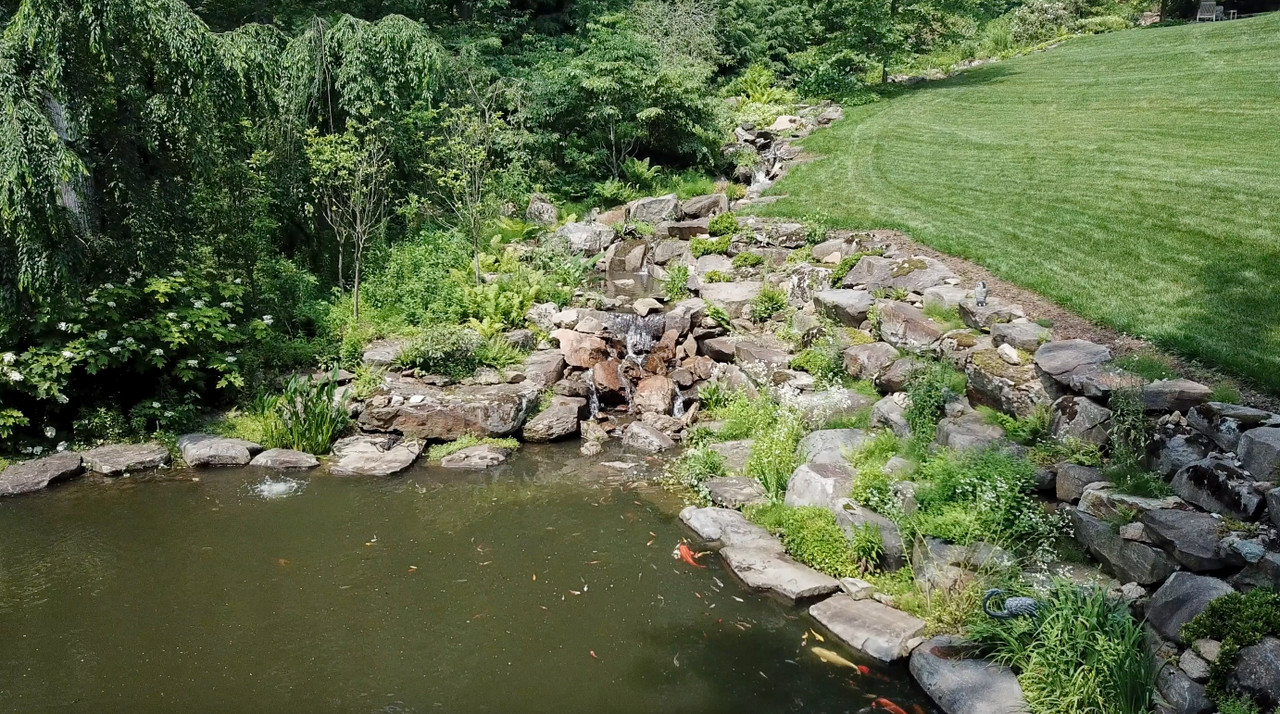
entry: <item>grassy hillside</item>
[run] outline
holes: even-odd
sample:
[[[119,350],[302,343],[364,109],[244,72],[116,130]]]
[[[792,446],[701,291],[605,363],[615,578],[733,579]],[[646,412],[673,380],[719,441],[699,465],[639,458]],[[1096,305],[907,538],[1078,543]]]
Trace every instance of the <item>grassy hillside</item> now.
[[[1271,392],[1280,392],[1280,14],[1238,21],[1130,31],[1078,39],[1053,50],[969,71],[962,76],[916,88],[877,104],[851,109],[843,122],[806,140],[805,147],[825,158],[796,168],[774,191],[790,197],[761,210],[778,215],[820,215],[843,227],[897,227],[935,248],[971,259],[1086,316],[1252,380]]]

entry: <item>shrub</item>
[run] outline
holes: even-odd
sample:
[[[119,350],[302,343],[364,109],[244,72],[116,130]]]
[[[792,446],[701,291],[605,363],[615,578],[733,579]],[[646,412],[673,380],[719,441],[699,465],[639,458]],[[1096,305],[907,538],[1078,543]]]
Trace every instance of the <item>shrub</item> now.
[[[731,319],[725,310],[719,306],[714,304],[707,304],[706,309],[707,316],[717,323],[723,329],[728,330],[732,330],[732,323]]]
[[[704,280],[709,283],[716,283],[731,282],[734,280],[734,276],[728,273],[716,270],[712,270],[707,272],[703,277]]]
[[[1103,464],[1102,452],[1097,445],[1075,438],[1070,437],[1061,441],[1051,440],[1045,440],[1033,446],[1028,455],[1029,460],[1039,466],[1048,466],[1056,463],[1065,462],[1083,466],[1099,467]]]
[[[689,267],[685,265],[677,265],[668,268],[666,277],[663,283],[663,292],[668,301],[677,301],[689,296],[688,284],[690,275]]]
[[[878,558],[883,548],[878,529],[872,526],[856,531],[852,545],[837,523],[834,514],[824,508],[813,506],[794,508],[776,503],[745,509],[749,519],[781,537],[785,550],[796,560],[835,577],[847,577],[859,575],[870,569]]]
[[[1073,714],[1086,711],[1104,714],[1144,714],[1149,710],[1157,666],[1144,647],[1142,626],[1131,617],[1123,601],[1111,601],[1103,589],[1083,588],[1066,581],[1058,581],[1041,601],[1038,617],[995,620],[975,611],[968,635],[990,659],[1014,668],[1031,710],[1046,714]]]
[[[716,237],[720,237],[734,234],[739,230],[739,225],[737,220],[733,213],[722,213],[712,218],[709,222],[708,231],[709,235]]]
[[[824,386],[840,384],[848,377],[843,361],[842,351],[839,344],[832,337],[824,336],[796,355],[790,362],[790,367],[810,373],[817,382]]]
[[[1005,431],[1008,438],[1017,443],[1027,446],[1034,446],[1049,438],[1050,413],[1048,408],[1038,404],[1030,414],[1024,417],[1014,417],[985,406],[979,406],[977,409],[988,422],[999,426]]]
[[[800,418],[780,408],[774,418],[762,429],[754,431],[752,450],[744,469],[745,475],[755,478],[772,498],[781,499],[785,493],[790,476],[798,465],[797,447],[804,434]]]
[[[935,361],[922,361],[916,365],[907,380],[906,390],[910,398],[910,406],[906,409],[905,417],[911,429],[913,439],[920,444],[926,444],[932,440],[938,422],[944,414],[945,406],[948,402],[964,395],[966,384],[965,376],[946,363]]]
[[[1162,498],[1174,494],[1172,486],[1157,474],[1147,470],[1134,463],[1116,463],[1104,471],[1106,478],[1114,483],[1118,492],[1148,498]]]
[[[1228,679],[1240,649],[1257,644],[1265,636],[1280,636],[1280,592],[1266,588],[1257,588],[1246,593],[1234,592],[1213,601],[1198,615],[1182,627],[1181,634],[1187,643],[1204,637],[1220,641],[1222,645],[1218,659],[1211,665],[1208,692],[1216,701],[1226,699],[1234,693],[1229,690]]]
[[[758,266],[764,264],[764,257],[756,253],[748,251],[744,251],[737,254],[733,260],[733,268],[744,268]]]
[[[415,368],[425,373],[445,375],[455,379],[460,379],[473,375],[480,364],[477,354],[483,342],[479,335],[473,330],[451,325],[440,325],[427,328],[409,344],[396,361],[396,366],[403,368]]]
[[[498,369],[514,366],[523,363],[527,354],[508,340],[505,335],[493,335],[480,343],[477,348],[475,354],[476,359],[479,364]]]
[[[669,464],[665,473],[667,479],[683,485],[696,488],[708,479],[725,475],[725,464],[724,457],[719,453],[705,445],[688,448],[676,459]]]
[[[893,479],[883,471],[888,461],[896,455],[901,446],[900,440],[890,431],[881,431],[874,438],[849,455],[849,463],[854,468],[855,476],[850,495],[851,499],[879,513],[894,518],[900,516],[897,499],[892,488]]]
[[[772,285],[765,285],[751,303],[751,319],[756,322],[763,322],[776,315],[787,307],[787,297],[785,291]]]
[[[396,244],[371,260],[372,266],[361,286],[361,312],[370,314],[375,321],[393,323],[397,326],[457,322],[464,313],[464,289],[466,282],[458,282],[452,275],[453,270],[467,270],[471,255],[467,240],[457,234],[424,231],[413,238]]]
[[[264,422],[264,446],[292,449],[318,455],[327,453],[333,443],[350,422],[345,407],[335,403],[336,381],[333,375],[323,381],[307,376],[294,376],[273,405],[272,417]]]
[[[716,254],[722,255],[727,253],[730,244],[731,236],[727,235],[723,235],[718,238],[705,239],[701,238],[693,238],[690,242],[691,253],[695,259],[705,255]]]

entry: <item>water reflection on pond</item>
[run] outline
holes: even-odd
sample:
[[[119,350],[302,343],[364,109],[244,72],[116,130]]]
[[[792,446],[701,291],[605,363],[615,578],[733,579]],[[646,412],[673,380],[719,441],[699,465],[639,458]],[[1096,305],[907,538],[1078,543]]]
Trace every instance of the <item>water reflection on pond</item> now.
[[[877,670],[874,677],[822,662],[800,643],[811,623],[800,609],[745,591],[714,557],[694,570],[670,556],[684,532],[675,517],[679,504],[657,489],[625,483],[599,461],[640,459],[616,454],[585,461],[568,445],[533,449],[500,471],[460,474],[422,466],[393,480],[340,479],[319,473],[285,478],[247,470],[172,473],[113,481],[86,479],[43,493],[0,501],[0,710],[18,712],[859,712],[884,695],[910,711],[923,702],[902,669]]]

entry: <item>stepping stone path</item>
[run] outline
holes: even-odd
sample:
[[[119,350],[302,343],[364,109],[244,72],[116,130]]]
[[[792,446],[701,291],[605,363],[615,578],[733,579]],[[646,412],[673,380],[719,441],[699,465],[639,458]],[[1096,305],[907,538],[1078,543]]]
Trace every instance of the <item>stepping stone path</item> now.
[[[249,464],[253,456],[264,450],[261,445],[245,440],[198,433],[185,435],[179,438],[177,444],[187,465],[191,467],[242,466]]]
[[[171,458],[168,448],[156,442],[142,444],[114,444],[98,447],[82,453],[85,470],[109,476],[119,476],[128,473],[155,469],[169,465]]]
[[[280,448],[274,448],[261,452],[250,461],[250,466],[284,471],[295,470],[309,470],[319,466],[319,460],[313,455],[296,450]]]
[[[810,606],[809,614],[832,633],[835,637],[849,646],[883,662],[892,662],[906,657],[919,642],[918,638],[925,629],[925,621],[871,599],[857,599],[841,594]]]
[[[8,496],[26,493],[43,489],[53,482],[70,478],[79,475],[83,470],[81,454],[65,452],[12,465],[0,472],[0,496]]]
[[[384,436],[353,436],[338,440],[332,449],[337,460],[328,467],[331,473],[338,476],[389,476],[407,469],[421,453],[423,446],[422,442],[417,440],[407,440]]]

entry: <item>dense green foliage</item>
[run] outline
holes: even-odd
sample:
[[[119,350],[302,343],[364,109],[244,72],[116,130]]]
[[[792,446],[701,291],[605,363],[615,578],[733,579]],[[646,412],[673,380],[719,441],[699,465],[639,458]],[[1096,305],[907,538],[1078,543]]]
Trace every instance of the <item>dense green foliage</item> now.
[[[1236,22],[1153,28],[1074,39],[1050,51],[978,68],[880,102],[848,110],[846,121],[806,139],[805,148],[828,158],[799,166],[775,187],[785,197],[760,211],[780,215],[827,214],[836,225],[852,228],[899,228],[939,250],[966,257],[1079,313],[1129,333],[1149,337],[1160,346],[1245,376],[1273,391],[1280,390],[1280,337],[1273,320],[1280,311],[1280,257],[1274,207],[1280,204],[1280,184],[1268,179],[1280,155],[1280,131],[1272,121],[1274,78],[1280,65],[1280,17],[1273,14]]]
[[[871,569],[881,554],[883,547],[879,530],[870,524],[855,530],[854,537],[849,539],[838,525],[834,514],[825,508],[813,506],[790,507],[774,503],[746,509],[747,516],[754,522],[780,536],[787,552],[798,561],[836,577],[857,576]]]
[[[1182,628],[1181,636],[1188,642],[1203,638],[1209,638],[1222,642],[1222,648],[1210,671],[1209,694],[1220,701],[1233,697],[1227,682],[1240,649],[1256,644],[1265,636],[1280,636],[1280,593],[1268,588],[1258,588],[1245,593],[1234,592],[1210,602],[1205,609]]]

